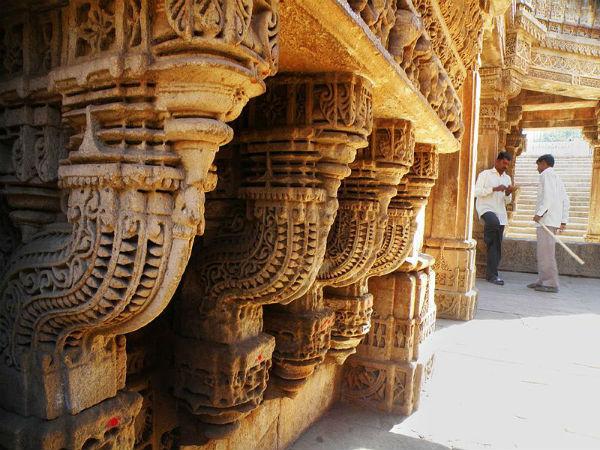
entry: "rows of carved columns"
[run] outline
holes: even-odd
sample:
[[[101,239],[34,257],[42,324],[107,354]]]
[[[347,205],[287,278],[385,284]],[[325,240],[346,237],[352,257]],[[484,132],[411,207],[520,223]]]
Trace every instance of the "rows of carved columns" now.
[[[190,413],[195,416],[207,435],[219,437],[234,430],[241,419],[261,403],[273,361],[273,373],[281,377],[288,367],[281,362],[289,359],[289,365],[315,368],[328,349],[333,317],[320,298],[297,314],[274,319],[272,310],[267,311],[263,332],[263,305],[306,305],[307,293],[314,292],[315,280],[324,262],[331,227],[338,211],[338,189],[342,180],[350,174],[349,164],[355,159],[357,149],[366,146],[372,125],[372,104],[369,82],[352,74],[326,74],[308,76],[283,75],[272,80],[265,96],[252,103],[237,125],[238,137],[230,147],[229,160],[219,161],[223,184],[215,194],[224,194],[211,205],[219,230],[206,236],[183,281],[181,298],[177,299],[175,330],[178,335],[175,354],[174,394]],[[377,218],[367,214],[367,245],[377,230]],[[308,369],[303,374],[305,379],[313,371]]]
[[[431,256],[421,253],[424,234],[425,205],[438,174],[438,156],[433,146],[417,143],[413,165],[393,201],[399,210],[405,210],[412,220],[406,238],[409,246],[395,262],[396,270],[390,274],[371,278],[369,286],[374,298],[372,323],[369,332],[357,349],[357,354],[348,358],[342,389],[343,399],[384,411],[408,415],[418,408],[421,388],[431,374],[433,363],[433,353],[427,345],[428,338],[435,329],[436,305],[434,300],[435,282],[435,272],[432,267],[434,260]]]
[[[227,437],[264,402],[265,395],[295,397],[322,363],[343,364],[350,355],[344,389],[345,397],[367,402],[360,372],[383,366],[384,393],[377,407],[408,414],[417,407],[420,388],[431,369],[432,356],[424,350],[436,318],[434,258],[421,252],[425,229],[425,207],[439,170],[436,146],[415,142],[413,123],[399,119],[373,119],[372,83],[355,73],[283,74],[271,79],[267,89],[262,79],[276,73],[278,49],[278,0],[199,2],[186,1],[72,0],[32,2],[32,9],[9,10],[0,22],[7,74],[0,75],[0,213],[0,271],[0,448],[57,450],[159,448],[204,444],[207,439]],[[457,139],[463,134],[460,103],[411,2],[387,2],[391,51],[399,65]]]
[[[3,109],[0,134],[2,156],[3,190],[13,224],[20,229],[22,239],[4,265],[0,287],[0,447],[15,449],[124,449],[134,447],[134,420],[141,406],[141,396],[124,390],[126,367],[125,334],[145,326],[165,309],[178,285],[190,255],[195,236],[204,232],[204,193],[213,188],[216,180],[211,166],[218,147],[231,139],[233,130],[224,123],[236,118],[248,99],[264,92],[263,78],[274,72],[277,55],[277,4],[265,2],[251,14],[230,2],[228,16],[214,28],[188,7],[181,9],[172,2],[74,1],[40,3],[7,11],[0,25],[10,48],[8,73],[3,73],[0,88]],[[63,216],[55,199],[60,188],[64,198]]]
[[[439,178],[443,180],[456,180],[452,183],[437,183],[433,189],[428,204],[425,236],[425,251],[436,259],[434,267],[436,274],[436,282],[435,299],[438,310],[438,317],[459,320],[469,320],[474,317],[477,301],[477,292],[475,288],[475,242],[472,237],[474,201],[473,188],[477,158],[479,78],[477,72],[470,72],[462,88],[463,116],[465,120],[465,134],[463,135],[460,152],[440,156]]]

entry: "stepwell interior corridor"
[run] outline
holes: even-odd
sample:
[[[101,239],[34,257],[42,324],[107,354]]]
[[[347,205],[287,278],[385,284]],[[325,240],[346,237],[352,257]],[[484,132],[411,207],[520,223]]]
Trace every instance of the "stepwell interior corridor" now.
[[[295,450],[334,449],[338,450],[383,449],[435,450],[448,449],[600,449],[600,424],[599,420],[600,390],[600,279],[561,277],[561,291],[557,294],[546,294],[529,290],[524,286],[535,278],[533,274],[503,273],[507,285],[501,287],[479,281],[480,301],[476,319],[468,323],[439,320],[435,334],[436,358],[433,376],[422,393],[420,409],[409,418],[389,416],[344,404],[338,404],[302,436],[291,448]]]

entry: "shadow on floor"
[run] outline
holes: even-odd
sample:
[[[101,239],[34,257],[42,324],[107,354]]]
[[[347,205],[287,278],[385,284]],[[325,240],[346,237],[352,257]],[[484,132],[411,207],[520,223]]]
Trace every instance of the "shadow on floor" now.
[[[338,403],[324,415],[322,419],[310,428],[291,446],[289,450],[424,450],[458,450],[455,448],[446,446],[415,437],[408,436],[391,431],[395,425],[400,424],[406,418],[401,416],[387,415],[355,406],[342,403]]]

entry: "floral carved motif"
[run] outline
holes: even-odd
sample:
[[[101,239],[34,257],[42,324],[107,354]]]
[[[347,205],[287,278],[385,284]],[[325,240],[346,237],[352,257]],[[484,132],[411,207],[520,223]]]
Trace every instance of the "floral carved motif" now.
[[[79,2],[74,6],[75,10],[74,17],[75,21],[74,25],[76,31],[75,56],[80,57],[113,49],[116,41],[116,19],[115,12],[116,0],[101,0],[93,2],[89,1]]]

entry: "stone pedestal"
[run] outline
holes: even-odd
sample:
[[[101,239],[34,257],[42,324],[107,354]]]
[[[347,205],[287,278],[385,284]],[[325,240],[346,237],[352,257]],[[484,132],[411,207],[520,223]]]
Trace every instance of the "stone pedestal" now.
[[[130,392],[120,392],[117,396],[106,400],[76,415],[65,414],[54,420],[48,420],[31,417],[26,418],[0,409],[0,440],[3,448],[14,450],[42,449],[47,450],[82,449],[94,449],[119,450],[133,448],[135,440],[134,421],[142,406],[142,398],[138,394]]]
[[[357,347],[357,353],[348,359],[342,390],[343,399],[386,412],[408,415],[418,409],[420,394],[423,384],[431,376],[434,356],[428,339],[435,329],[436,305],[434,299],[436,273],[430,266],[434,260],[424,255],[418,258],[417,265],[406,264],[405,268],[388,275],[372,279],[370,285],[374,298],[374,310],[371,329],[364,341]]]
[[[472,239],[467,240],[429,239],[425,247],[427,252],[437,260],[434,266],[436,273],[436,282],[435,299],[438,310],[438,317],[457,320],[470,320],[474,318],[477,304],[478,293],[475,287],[475,252],[476,242]]]

